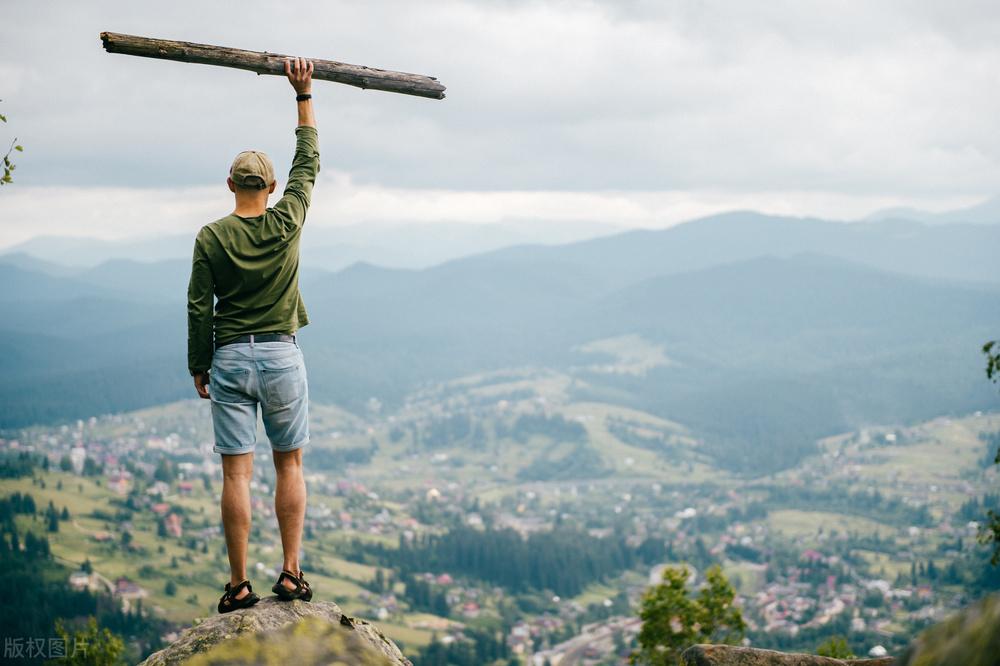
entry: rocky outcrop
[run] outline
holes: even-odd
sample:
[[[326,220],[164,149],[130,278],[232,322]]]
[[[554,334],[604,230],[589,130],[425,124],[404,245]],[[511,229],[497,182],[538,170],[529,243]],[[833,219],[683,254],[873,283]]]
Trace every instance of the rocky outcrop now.
[[[941,664],[960,664],[964,666],[995,666],[1000,663],[1000,594],[995,594],[976,603],[922,632],[911,644],[898,661],[898,666],[929,666]]]
[[[184,632],[173,644],[147,658],[140,666],[172,666],[182,664],[193,666],[221,666],[225,664],[282,664],[293,663],[297,666],[315,666],[338,663],[365,666],[412,666],[396,645],[371,623],[346,616],[336,604],[331,602],[282,602],[270,596],[251,608],[207,618]]]
[[[890,657],[871,659],[854,659],[846,660],[806,654],[786,653],[762,649],[724,645],[713,645],[706,644],[689,647],[682,655],[682,660],[685,666],[860,666],[891,666],[896,662]]]

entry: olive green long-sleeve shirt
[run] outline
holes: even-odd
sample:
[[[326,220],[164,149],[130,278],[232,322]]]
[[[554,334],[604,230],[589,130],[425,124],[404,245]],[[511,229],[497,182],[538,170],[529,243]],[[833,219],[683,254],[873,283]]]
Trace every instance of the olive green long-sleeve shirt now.
[[[215,343],[223,344],[242,335],[253,333],[293,333],[310,322],[298,286],[300,236],[319,166],[318,133],[314,127],[301,126],[296,129],[296,148],[286,187],[280,200],[260,216],[245,218],[231,214],[203,227],[198,233],[194,247],[192,269],[188,290],[188,363],[191,374],[210,369]]]

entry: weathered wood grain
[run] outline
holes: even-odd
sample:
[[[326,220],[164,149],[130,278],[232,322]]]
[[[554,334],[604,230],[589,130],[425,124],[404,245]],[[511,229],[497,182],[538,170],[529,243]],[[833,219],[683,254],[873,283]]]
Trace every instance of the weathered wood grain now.
[[[220,66],[252,71],[258,74],[284,75],[284,61],[291,56],[264,52],[260,52],[187,42],[150,38],[103,31],[100,35],[105,51],[112,53]],[[333,81],[361,88],[385,91],[443,100],[445,88],[436,78],[423,75],[386,70],[328,60],[308,58],[314,63],[314,79]]]

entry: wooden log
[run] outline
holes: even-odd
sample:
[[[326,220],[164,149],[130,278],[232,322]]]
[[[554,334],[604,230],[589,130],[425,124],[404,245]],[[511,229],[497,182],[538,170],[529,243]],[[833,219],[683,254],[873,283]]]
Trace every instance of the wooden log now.
[[[107,52],[193,63],[207,64],[247,70],[260,74],[285,75],[284,63],[290,56],[178,41],[150,38],[102,31],[100,37]],[[364,89],[378,90],[443,100],[445,88],[435,77],[379,69],[327,60],[309,58],[314,64],[313,78],[347,84]]]

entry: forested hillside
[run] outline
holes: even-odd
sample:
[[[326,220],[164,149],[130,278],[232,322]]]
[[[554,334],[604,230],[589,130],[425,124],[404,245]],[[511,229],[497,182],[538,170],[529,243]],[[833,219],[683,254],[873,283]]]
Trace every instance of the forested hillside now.
[[[980,378],[978,346],[1000,329],[1000,315],[994,306],[1000,291],[1000,274],[986,258],[1000,226],[932,226],[896,221],[856,224],[774,218],[746,213],[708,218],[663,231],[634,232],[563,246],[514,247],[421,270],[386,269],[362,263],[336,273],[306,272],[300,281],[313,323],[300,335],[309,365],[312,398],[361,410],[372,396],[391,407],[419,384],[510,367],[548,367],[573,374],[576,397],[637,407],[693,428],[720,465],[738,471],[759,471],[793,464],[811,450],[817,438],[871,422],[908,421],[990,407],[992,396]],[[0,390],[0,427],[72,419],[175,400],[192,392],[186,369],[185,262],[142,263],[118,260],[68,275],[19,255],[0,265],[8,289],[0,298],[5,314],[0,337],[7,350],[0,367],[8,380]],[[584,346],[625,336],[657,351],[659,360],[629,374],[595,369],[603,352]]]

